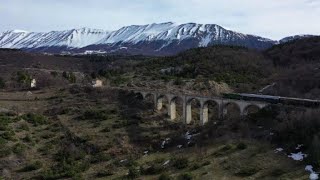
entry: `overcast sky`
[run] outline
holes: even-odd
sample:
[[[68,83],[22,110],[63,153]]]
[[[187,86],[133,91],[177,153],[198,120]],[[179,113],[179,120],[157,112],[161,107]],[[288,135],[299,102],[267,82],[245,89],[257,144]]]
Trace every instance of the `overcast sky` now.
[[[126,25],[168,22],[184,23],[193,22],[198,23],[217,24],[232,30],[248,34],[253,34],[263,36],[268,38],[277,39],[290,35],[301,34],[315,34],[320,35],[320,0],[0,0],[0,31],[18,29],[41,32],[55,30],[62,30],[85,27],[114,30]]]

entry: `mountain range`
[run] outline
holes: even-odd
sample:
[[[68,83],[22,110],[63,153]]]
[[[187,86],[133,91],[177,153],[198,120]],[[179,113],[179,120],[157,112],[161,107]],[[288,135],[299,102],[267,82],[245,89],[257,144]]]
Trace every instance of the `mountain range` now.
[[[29,32],[21,30],[13,30],[0,33],[0,48],[15,48],[34,52],[82,54],[101,53],[122,53],[133,54],[156,55],[173,55],[188,49],[198,47],[203,47],[220,44],[225,45],[233,45],[244,46],[253,49],[266,49],[276,44],[289,41],[303,36],[283,38],[283,40],[277,41],[253,35],[249,35],[229,30],[215,24],[198,24],[194,23],[178,24],[169,22],[160,24],[136,25],[126,26],[114,31],[109,31],[97,29],[85,28],[61,31],[41,32]]]

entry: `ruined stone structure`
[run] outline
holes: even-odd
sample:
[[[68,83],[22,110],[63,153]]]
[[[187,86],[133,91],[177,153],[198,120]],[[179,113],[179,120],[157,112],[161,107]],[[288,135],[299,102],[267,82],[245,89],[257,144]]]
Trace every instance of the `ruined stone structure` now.
[[[230,104],[234,104],[239,108],[240,112],[240,116],[244,116],[248,114],[248,107],[254,106],[261,110],[269,104],[267,102],[247,101],[229,99],[225,99],[220,97],[208,97],[192,95],[185,95],[169,94],[155,92],[137,91],[133,90],[134,93],[140,94],[144,99],[148,96],[153,96],[154,108],[157,110],[161,110],[163,107],[163,100],[166,99],[168,103],[168,115],[171,121],[177,119],[176,108],[176,103],[177,99],[182,100],[183,106],[183,120],[186,124],[190,124],[192,120],[192,108],[191,103],[194,99],[200,102],[200,124],[203,125],[207,123],[209,119],[208,110],[208,105],[210,102],[216,104],[218,107],[218,115],[220,119],[226,116],[228,112],[226,107]]]

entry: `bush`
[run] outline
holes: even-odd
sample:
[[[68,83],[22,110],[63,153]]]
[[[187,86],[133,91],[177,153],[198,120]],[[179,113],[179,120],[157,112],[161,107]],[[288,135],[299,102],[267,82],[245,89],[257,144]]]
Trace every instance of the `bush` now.
[[[7,147],[0,147],[0,158],[6,157],[10,155],[11,153],[11,149]]]
[[[86,111],[85,111],[81,117],[80,118],[80,119],[85,120],[96,120],[101,121],[106,120],[108,119],[108,115],[106,111],[102,110],[88,110]]]
[[[309,159],[314,166],[318,168],[320,167],[320,140],[318,135],[315,135],[312,142],[309,152]]]
[[[53,77],[57,77],[58,75],[59,74],[55,71],[53,71],[50,73]]]
[[[241,142],[237,145],[237,149],[242,150],[246,149],[247,147],[247,145],[245,143]]]
[[[30,113],[23,115],[22,118],[23,119],[30,123],[34,125],[34,126],[43,125],[47,123],[47,118],[45,116],[31,113]]]
[[[172,178],[167,174],[161,174],[158,179],[159,180],[172,180]]]
[[[161,173],[164,169],[162,165],[152,165],[146,169],[142,170],[142,173],[148,175],[152,175]]]
[[[34,162],[33,162],[30,164],[26,166],[22,169],[19,171],[24,172],[25,172],[37,170],[41,168],[42,167],[42,163],[40,161],[36,161]]]
[[[244,166],[246,167],[242,167],[239,171],[234,174],[238,176],[245,177],[250,176],[256,174],[259,170],[258,168],[249,166]]]
[[[173,160],[173,166],[178,169],[183,169],[189,166],[189,160],[186,158],[177,158]]]
[[[5,83],[4,78],[3,80],[0,76],[0,89],[6,88],[5,87]]]
[[[15,132],[11,129],[8,130],[4,132],[4,133],[0,135],[1,138],[8,140],[14,140],[14,138]]]
[[[96,177],[102,177],[111,176],[115,173],[113,173],[113,169],[112,168],[106,167],[106,169],[104,169],[96,174]]]
[[[192,180],[193,178],[192,174],[188,173],[184,173],[184,174],[179,175],[178,179],[181,180]]]
[[[133,179],[134,179],[140,176],[140,172],[139,168],[132,166],[129,168],[128,176],[127,174],[128,178]]]
[[[25,151],[27,147],[23,144],[18,143],[14,146],[13,146],[12,150],[15,154],[22,155]]]

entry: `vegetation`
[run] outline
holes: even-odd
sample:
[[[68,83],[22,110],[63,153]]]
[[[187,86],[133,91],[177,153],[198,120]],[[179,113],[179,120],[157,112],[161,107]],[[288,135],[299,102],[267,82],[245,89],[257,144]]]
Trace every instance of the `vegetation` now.
[[[4,89],[5,87],[5,83],[4,79],[0,77],[0,89]]]
[[[37,114],[32,113],[28,113],[28,114],[23,115],[21,118],[34,125],[34,126],[43,125],[47,123],[47,118],[45,116]]]

